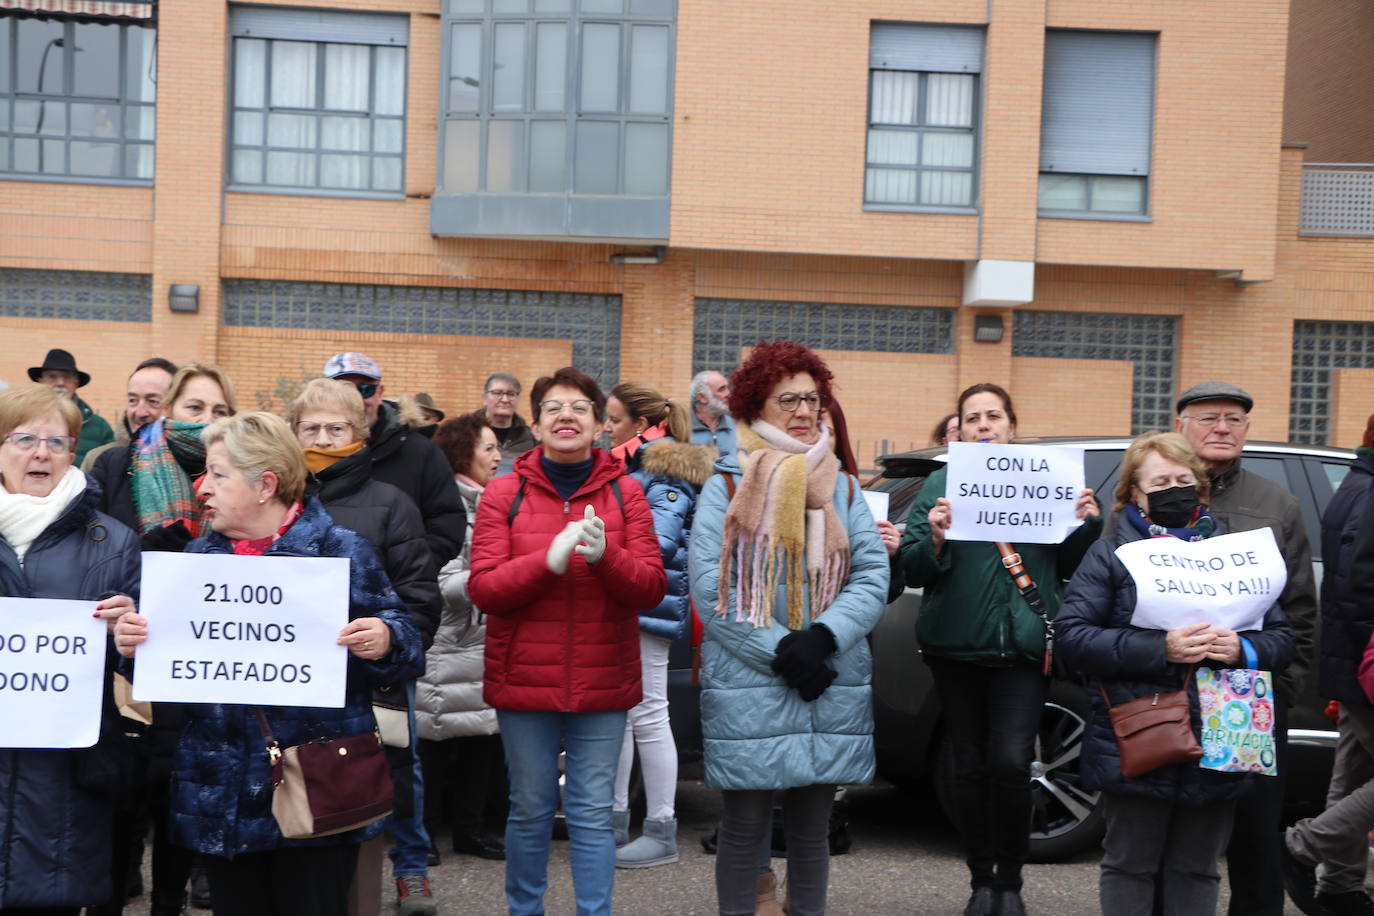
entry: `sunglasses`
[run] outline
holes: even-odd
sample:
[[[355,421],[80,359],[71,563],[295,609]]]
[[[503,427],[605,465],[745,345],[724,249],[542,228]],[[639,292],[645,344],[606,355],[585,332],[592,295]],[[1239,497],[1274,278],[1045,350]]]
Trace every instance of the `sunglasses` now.
[[[365,383],[357,383],[355,386],[361,397],[365,400],[374,396],[378,389],[380,383],[374,382],[367,382]]]

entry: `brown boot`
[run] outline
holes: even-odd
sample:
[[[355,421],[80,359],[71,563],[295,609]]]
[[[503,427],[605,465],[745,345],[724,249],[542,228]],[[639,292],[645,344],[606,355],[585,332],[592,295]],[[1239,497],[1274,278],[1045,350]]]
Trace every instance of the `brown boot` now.
[[[771,871],[759,875],[757,885],[757,899],[755,916],[785,916],[786,912],[778,903],[776,895],[776,884],[774,875]]]

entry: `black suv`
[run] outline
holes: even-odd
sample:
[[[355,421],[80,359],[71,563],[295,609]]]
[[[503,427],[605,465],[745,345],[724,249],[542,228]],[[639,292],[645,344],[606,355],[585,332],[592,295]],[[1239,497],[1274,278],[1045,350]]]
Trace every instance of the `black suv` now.
[[[944,811],[953,819],[952,794],[953,762],[943,737],[943,724],[927,667],[919,662],[914,630],[921,597],[920,590],[910,588],[889,607],[870,638],[874,661],[874,712],[878,770],[883,777],[898,785],[931,778]],[[1079,780],[1080,741],[1090,705],[1082,685],[1055,681],[1046,702],[1031,776],[1035,806],[1031,839],[1031,857],[1040,862],[1066,858],[1100,841],[1103,825],[1097,795],[1084,789]],[[1277,482],[1299,499],[1312,549],[1317,582],[1321,575],[1320,518],[1354,458],[1353,451],[1269,442],[1250,442],[1242,453],[1245,468]],[[1315,672],[1290,717],[1286,807],[1290,816],[1316,813],[1323,807],[1336,739],[1334,724],[1323,714],[1324,702],[1317,694]],[[890,493],[889,519],[903,528],[915,499],[929,474],[944,464],[945,450],[937,447],[880,458],[882,472],[864,487]],[[1119,463],[1130,438],[1055,437],[1016,440],[1030,444],[1074,446],[1084,448],[1086,481],[1108,508],[1119,477]]]

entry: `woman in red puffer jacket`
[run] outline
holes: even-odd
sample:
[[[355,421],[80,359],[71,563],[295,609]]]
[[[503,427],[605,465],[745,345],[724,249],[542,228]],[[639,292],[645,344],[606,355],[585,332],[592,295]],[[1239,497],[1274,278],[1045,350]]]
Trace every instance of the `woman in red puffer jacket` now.
[[[593,445],[604,420],[605,396],[590,377],[570,367],[536,381],[530,393],[539,446],[518,458],[513,474],[494,479],[485,489],[473,530],[469,595],[488,616],[483,697],[495,709],[504,739],[511,785],[511,809],[506,832],[506,890],[511,916],[542,914],[552,820],[559,805],[558,754],[566,748],[565,810],[571,844],[571,862],[578,916],[610,916],[615,852],[611,815],[613,784],[628,710],[641,700],[638,614],[660,603],[667,587],[651,510],[638,483],[625,475],[622,463]]]

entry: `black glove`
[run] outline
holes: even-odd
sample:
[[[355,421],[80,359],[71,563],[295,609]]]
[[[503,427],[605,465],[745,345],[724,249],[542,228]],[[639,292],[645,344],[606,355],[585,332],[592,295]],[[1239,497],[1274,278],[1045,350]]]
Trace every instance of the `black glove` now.
[[[152,529],[141,536],[140,541],[141,551],[183,552],[193,537],[183,520],[179,519],[172,524]]]
[[[833,634],[824,626],[814,623],[810,629],[790,633],[778,643],[771,666],[772,670],[786,681],[790,687],[799,689],[802,681],[817,677],[822,669],[829,670],[824,661],[837,650],[837,646]],[[819,695],[834,677],[832,670],[829,679],[816,691],[815,696]]]
[[[796,689],[802,699],[806,702],[811,702],[817,699],[837,676],[836,672],[823,662],[815,671],[790,685]]]

